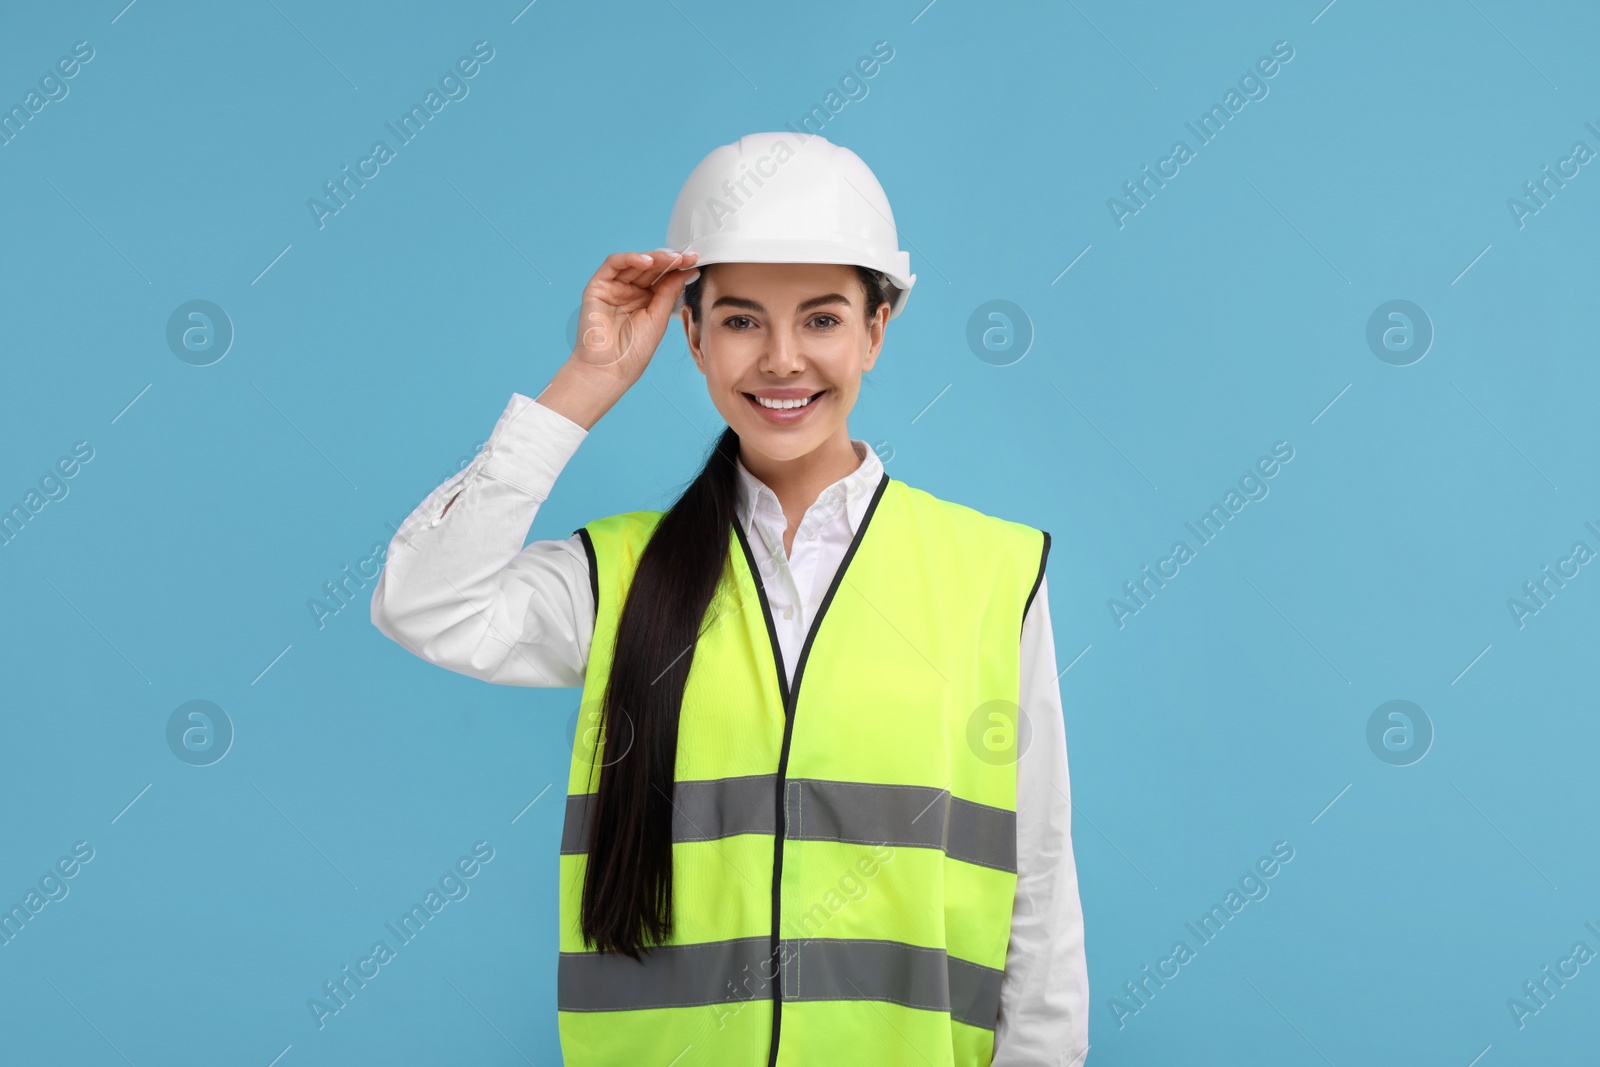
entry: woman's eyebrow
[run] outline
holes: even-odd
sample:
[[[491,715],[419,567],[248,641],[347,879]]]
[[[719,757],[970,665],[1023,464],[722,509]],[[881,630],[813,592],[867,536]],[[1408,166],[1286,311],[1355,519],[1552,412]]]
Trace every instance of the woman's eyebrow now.
[[[759,302],[735,296],[720,296],[711,305],[712,309],[725,305],[761,313],[766,313],[766,308]],[[796,311],[803,312],[812,308],[835,303],[849,305],[849,299],[839,293],[831,293],[808,299],[797,306]]]

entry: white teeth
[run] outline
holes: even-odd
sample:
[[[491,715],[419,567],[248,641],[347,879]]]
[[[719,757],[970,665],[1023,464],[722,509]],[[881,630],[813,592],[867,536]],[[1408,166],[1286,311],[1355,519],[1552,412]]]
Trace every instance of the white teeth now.
[[[806,406],[814,398],[805,398],[790,400],[776,400],[755,396],[755,399],[761,406],[777,410],[788,410]]]

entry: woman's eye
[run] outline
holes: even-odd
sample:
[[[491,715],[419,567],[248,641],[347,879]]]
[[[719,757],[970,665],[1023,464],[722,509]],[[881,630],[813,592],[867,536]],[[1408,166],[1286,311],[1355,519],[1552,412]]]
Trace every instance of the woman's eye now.
[[[741,315],[733,315],[724,320],[724,326],[737,330],[741,330],[746,329],[739,323],[753,323],[749,316]]]
[[[827,314],[823,314],[815,317],[812,321],[815,323],[822,322],[821,329],[830,329],[839,324],[840,320],[835,316]]]

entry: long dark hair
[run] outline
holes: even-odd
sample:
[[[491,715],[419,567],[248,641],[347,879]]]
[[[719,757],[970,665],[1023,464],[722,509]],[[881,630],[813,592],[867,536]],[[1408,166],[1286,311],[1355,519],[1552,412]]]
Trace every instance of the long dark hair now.
[[[673,798],[679,714],[698,636],[727,560],[730,529],[736,521],[738,436],[730,425],[717,439],[697,476],[659,520],[639,560],[619,619],[609,677],[602,701],[603,743],[607,752],[592,806],[580,923],[584,942],[602,952],[620,952],[638,961],[640,949],[665,942],[671,935]],[[889,299],[889,284],[881,272],[856,266],[865,291],[866,318]],[[704,273],[684,290],[683,301],[698,326]],[[617,745],[627,746],[620,756],[610,750]]]

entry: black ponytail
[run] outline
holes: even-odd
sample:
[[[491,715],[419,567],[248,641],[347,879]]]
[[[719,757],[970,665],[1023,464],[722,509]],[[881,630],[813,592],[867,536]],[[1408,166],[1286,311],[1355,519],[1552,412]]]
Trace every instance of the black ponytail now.
[[[641,948],[665,942],[672,934],[673,797],[679,716],[686,682],[706,613],[724,571],[732,524],[736,523],[738,436],[730,426],[719,437],[697,476],[660,519],[641,555],[619,618],[610,673],[602,700],[602,735],[607,752],[591,811],[580,922],[584,942],[602,952],[620,952],[638,961]],[[866,295],[866,318],[888,299],[888,284],[880,272],[857,267]],[[683,301],[698,325],[704,274],[684,289]],[[620,756],[608,750],[613,744],[626,747]]]

